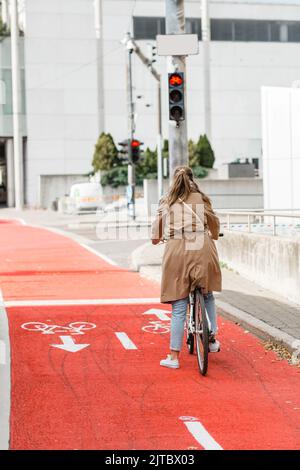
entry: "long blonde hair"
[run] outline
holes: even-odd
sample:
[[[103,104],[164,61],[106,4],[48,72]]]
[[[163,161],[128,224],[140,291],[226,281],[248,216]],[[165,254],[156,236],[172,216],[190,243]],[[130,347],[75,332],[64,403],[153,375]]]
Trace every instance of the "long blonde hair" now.
[[[177,166],[174,172],[173,181],[168,193],[165,198],[166,203],[170,206],[180,199],[184,201],[187,199],[191,192],[196,192],[200,193],[203,199],[204,203],[211,205],[211,202],[208,196],[203,193],[200,189],[198,185],[194,180],[194,176],[191,168],[187,166]]]

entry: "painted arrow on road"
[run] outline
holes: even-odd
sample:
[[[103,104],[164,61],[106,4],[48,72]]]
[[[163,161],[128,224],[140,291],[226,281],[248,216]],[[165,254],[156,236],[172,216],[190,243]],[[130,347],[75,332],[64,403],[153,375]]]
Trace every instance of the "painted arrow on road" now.
[[[71,336],[60,336],[60,340],[61,339],[63,344],[52,344],[51,346],[68,351],[69,352],[77,352],[89,346],[89,344],[76,344]]]
[[[167,314],[166,316],[167,312],[169,315],[171,312],[167,310],[158,309],[152,308],[143,313],[143,315],[156,315],[160,321],[170,321],[170,318]]]

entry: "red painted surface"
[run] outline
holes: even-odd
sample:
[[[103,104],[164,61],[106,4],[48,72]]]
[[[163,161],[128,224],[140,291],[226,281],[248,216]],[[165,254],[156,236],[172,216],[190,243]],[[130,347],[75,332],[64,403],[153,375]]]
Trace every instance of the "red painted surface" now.
[[[131,298],[156,297],[160,294],[158,287],[151,282],[142,278],[136,272],[129,272],[124,269],[109,264],[68,238],[62,236],[49,231],[28,226],[12,226],[8,225],[1,228],[0,238],[1,242],[0,251],[0,284],[5,300],[65,299]]]
[[[198,374],[196,356],[190,356],[184,349],[181,359],[181,370],[169,370],[159,366],[159,361],[168,351],[169,334],[156,335],[145,331],[141,328],[157,317],[142,314],[154,305],[130,305],[88,306],[66,307],[29,307],[8,309],[12,354],[11,449],[174,449],[201,448],[182,422],[179,416],[192,416],[198,418],[215,440],[225,449],[300,449],[300,369],[278,360],[273,352],[266,352],[258,340],[239,327],[220,318],[219,323],[222,352],[210,356],[208,377],[203,378]],[[130,279],[133,274],[110,266],[69,240],[46,231],[36,229],[24,230],[21,225],[22,237],[12,233],[6,239],[10,246],[9,256],[4,262],[6,271],[12,273],[10,277],[6,274],[3,279],[11,279],[12,286],[4,285],[5,298],[16,289],[21,292],[20,285],[27,275],[17,276],[17,271],[28,268],[26,258],[31,265],[29,271],[55,271],[54,258],[60,253],[56,268],[73,270],[78,261],[86,273],[72,273],[72,279],[85,279],[85,285],[81,286],[82,298],[88,298],[84,291],[91,277],[93,287],[98,276],[100,294],[104,293],[103,282],[114,298],[121,289],[122,297],[126,297],[126,288],[120,279],[121,275]],[[66,325],[75,321],[86,321],[96,323],[97,327],[73,338],[78,343],[90,343],[89,347],[77,353],[65,352],[50,345],[60,343],[59,337],[62,333],[47,335],[22,329],[21,324],[31,321],[40,321],[51,324]],[[71,293],[71,283],[64,297],[60,297],[65,277],[58,275],[39,279],[38,284],[30,283],[27,298],[42,298],[39,289],[47,288],[56,298],[67,299]],[[125,332],[136,345],[138,350],[125,350],[114,333]],[[157,285],[144,283],[144,290],[149,289],[147,296],[157,296]],[[139,283],[127,297],[137,297],[141,295]],[[109,284],[106,268],[109,275],[115,274],[114,286]],[[79,282],[73,285],[74,290],[78,290]],[[2,227],[0,238],[3,251]]]

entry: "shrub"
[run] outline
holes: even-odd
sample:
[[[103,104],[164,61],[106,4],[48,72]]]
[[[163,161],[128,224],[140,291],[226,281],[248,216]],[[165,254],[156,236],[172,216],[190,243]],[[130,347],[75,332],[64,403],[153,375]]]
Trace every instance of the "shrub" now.
[[[199,140],[195,146],[195,160],[197,164],[206,168],[213,168],[214,163],[215,159],[213,150],[209,141],[206,135],[205,134],[202,136],[200,136]]]
[[[103,132],[100,136],[96,144],[93,158],[92,165],[94,169],[94,173],[100,170],[111,170],[115,166],[119,165],[120,161],[118,157],[118,151],[115,144],[111,134],[106,134]]]

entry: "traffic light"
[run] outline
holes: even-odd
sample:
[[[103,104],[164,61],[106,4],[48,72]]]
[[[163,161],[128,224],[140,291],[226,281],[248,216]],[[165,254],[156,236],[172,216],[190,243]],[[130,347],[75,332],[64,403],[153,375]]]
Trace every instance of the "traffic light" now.
[[[169,93],[169,119],[177,122],[181,121],[185,119],[184,104],[184,73],[180,72],[168,73]]]
[[[141,145],[144,145],[139,140],[135,139],[131,140],[131,151],[132,161],[133,163],[137,163],[140,157],[141,151]]]
[[[126,139],[121,142],[118,143],[118,145],[122,148],[118,150],[119,154],[121,154],[122,157],[123,155],[123,158],[128,158],[128,146],[129,142],[128,139]]]

